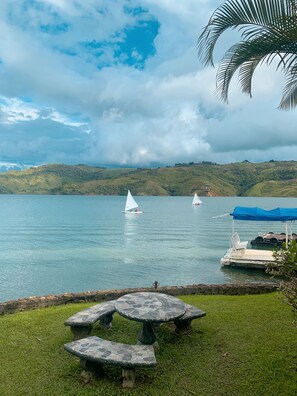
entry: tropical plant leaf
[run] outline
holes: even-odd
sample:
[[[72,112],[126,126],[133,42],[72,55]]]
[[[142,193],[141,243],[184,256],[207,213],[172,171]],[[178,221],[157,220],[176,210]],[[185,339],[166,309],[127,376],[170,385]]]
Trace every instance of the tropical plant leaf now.
[[[295,65],[287,74],[287,80],[286,85],[283,92],[283,96],[280,104],[279,107],[282,110],[289,110],[297,106],[297,69]]]
[[[241,35],[241,41],[228,49],[219,64],[217,75],[217,90],[220,97],[223,101],[227,101],[230,83],[235,73],[239,68],[239,81],[243,92],[251,96],[252,82],[253,75],[258,65],[264,63],[270,65],[277,57],[276,69],[280,68],[287,74],[287,81],[279,109],[293,108],[297,105],[296,90],[296,82],[297,74],[295,70],[297,63],[297,0],[227,0],[224,4],[217,8],[202,32],[197,43],[199,57],[204,65],[214,65],[213,52],[218,39],[227,29],[237,29]]]

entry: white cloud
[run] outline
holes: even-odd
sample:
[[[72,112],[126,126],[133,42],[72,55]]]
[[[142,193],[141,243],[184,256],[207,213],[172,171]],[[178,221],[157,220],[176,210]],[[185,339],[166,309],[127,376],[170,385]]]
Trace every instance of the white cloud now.
[[[276,110],[284,81],[283,75],[272,67],[264,67],[257,71],[253,83],[253,100],[241,93],[236,80],[231,87],[229,105],[221,103],[215,95],[215,69],[201,69],[195,48],[197,37],[213,11],[221,2],[217,0],[187,0],[180,2],[169,0],[113,0],[108,2],[101,0],[39,0],[38,7],[30,6],[24,7],[25,1],[21,0],[13,5],[7,0],[2,0],[0,10],[0,160],[7,162],[51,162],[141,165],[207,160],[222,162],[241,160],[294,159],[296,112],[285,113]],[[125,27],[138,26],[141,16],[137,13],[126,13],[127,7],[139,6],[148,11],[147,18],[154,17],[161,23],[154,41],[156,53],[145,61],[144,68],[140,70],[123,63],[129,56],[119,45],[125,41]],[[133,42],[130,55],[136,61],[143,61],[143,55]],[[228,37],[220,41],[219,53],[229,41]]]
[[[3,123],[13,123],[23,121],[31,121],[36,119],[39,117],[39,113],[37,109],[24,102],[17,98],[7,98],[2,96],[0,99],[0,109],[3,116],[5,115],[5,117],[2,117]]]
[[[58,122],[67,126],[80,127],[88,124],[81,122],[76,122],[72,120],[68,117],[57,112],[57,111],[53,111],[47,114],[49,115],[45,116],[44,116],[41,118],[48,119]]]

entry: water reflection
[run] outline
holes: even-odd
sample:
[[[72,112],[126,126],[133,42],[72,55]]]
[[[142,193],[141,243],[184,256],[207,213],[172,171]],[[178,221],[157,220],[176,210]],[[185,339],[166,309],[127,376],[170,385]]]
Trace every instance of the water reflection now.
[[[125,241],[127,245],[131,244],[136,238],[138,230],[138,219],[139,215],[133,214],[125,214],[124,231]]]
[[[240,268],[232,267],[221,267],[222,274],[223,272],[227,283],[234,283],[234,281],[238,283],[253,282],[257,281],[258,282],[278,282],[277,280],[270,275],[265,272],[265,270],[257,269]]]
[[[123,260],[125,264],[130,264],[135,262],[135,258],[133,253],[134,247],[137,243],[139,217],[139,215],[135,214],[129,214],[125,213],[124,216],[125,216],[124,223],[124,245],[125,247],[124,252],[124,256]]]

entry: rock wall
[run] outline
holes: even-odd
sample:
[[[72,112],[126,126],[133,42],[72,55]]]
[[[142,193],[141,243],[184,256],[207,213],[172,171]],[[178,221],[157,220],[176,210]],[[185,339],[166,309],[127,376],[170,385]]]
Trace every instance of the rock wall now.
[[[90,291],[79,293],[67,293],[56,295],[52,295],[40,297],[35,297],[23,298],[0,303],[0,315],[41,308],[57,305],[72,303],[91,302],[97,302],[115,299],[125,294],[134,292],[145,291],[159,292],[169,294],[174,296],[196,294],[219,295],[234,295],[257,294],[273,292],[278,289],[278,284],[274,283],[246,283],[242,284],[228,284],[210,285],[202,284],[182,286],[174,286],[151,288],[133,288],[118,290],[106,290]]]

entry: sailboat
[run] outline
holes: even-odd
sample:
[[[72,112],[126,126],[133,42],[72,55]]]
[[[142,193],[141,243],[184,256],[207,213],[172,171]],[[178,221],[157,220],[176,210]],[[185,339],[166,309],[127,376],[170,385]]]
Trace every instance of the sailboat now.
[[[202,203],[202,202],[198,196],[196,192],[195,192],[192,203],[194,205],[201,205]]]
[[[139,210],[139,207],[132,195],[129,189],[128,192],[126,201],[125,210],[122,212],[127,213],[136,214],[143,213],[143,212]]]

